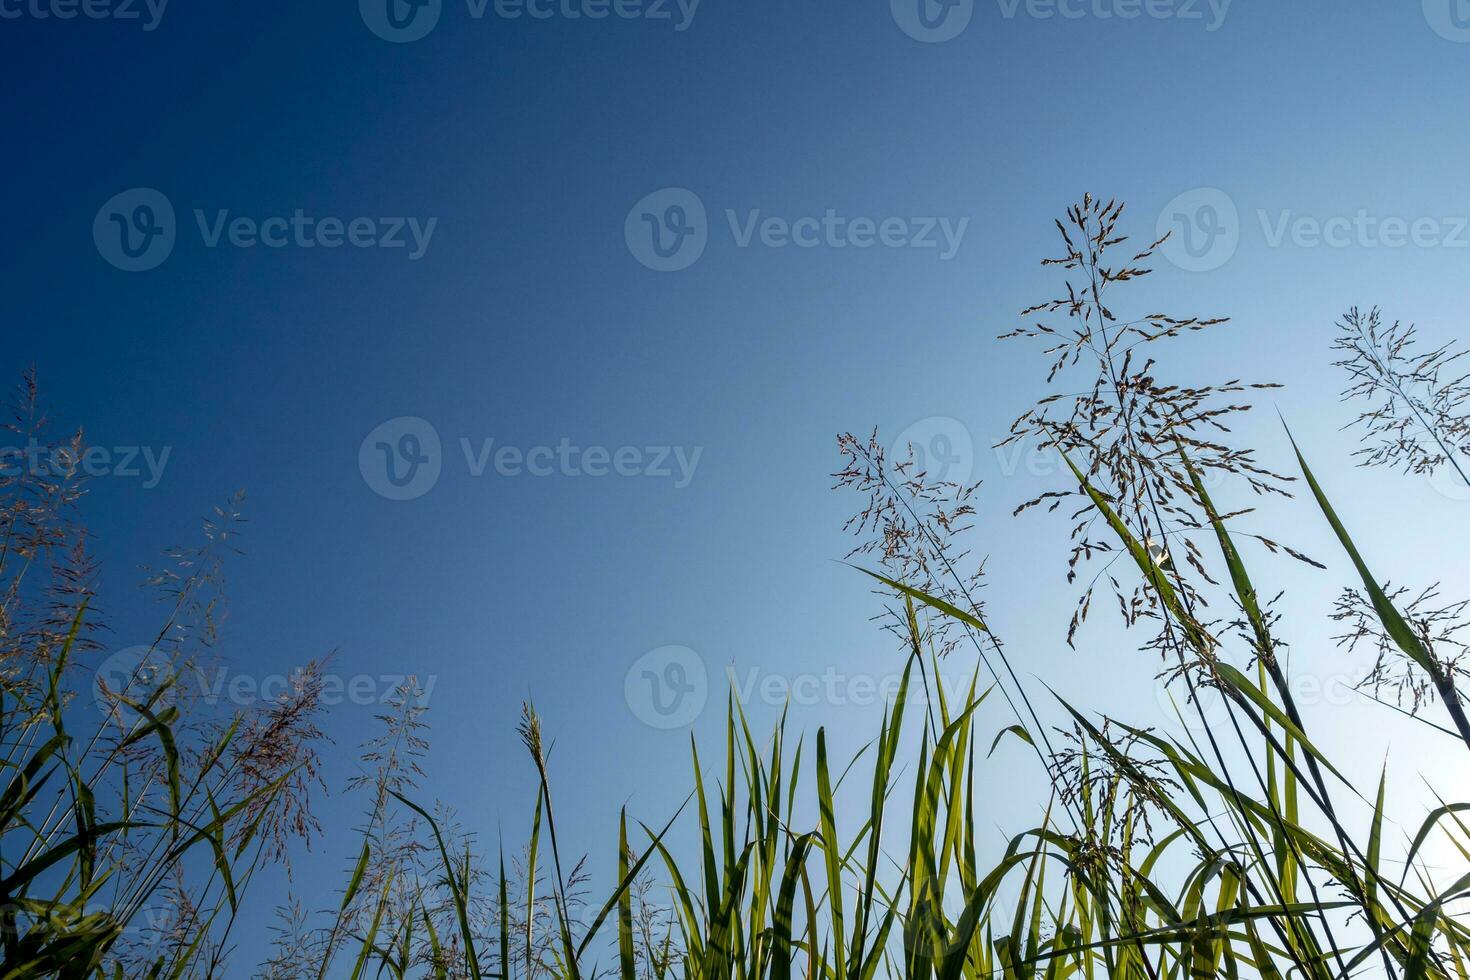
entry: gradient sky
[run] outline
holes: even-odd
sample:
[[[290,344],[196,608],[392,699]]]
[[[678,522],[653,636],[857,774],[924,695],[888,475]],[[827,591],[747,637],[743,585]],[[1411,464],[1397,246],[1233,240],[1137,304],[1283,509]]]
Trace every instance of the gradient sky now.
[[[1458,99],[1470,78],[1470,17],[1463,1],[1273,0],[961,4],[932,35],[902,3],[704,1],[659,17],[570,18],[563,0],[543,20],[447,0],[422,39],[392,44],[373,4],[172,4],[136,19],[56,18],[49,0],[0,0],[6,287],[0,294],[6,374],[34,365],[60,430],[82,424],[92,445],[169,451],[162,478],[98,477],[83,512],[96,532],[103,602],[117,650],[148,640],[158,612],[136,589],[139,565],[196,536],[200,517],[237,488],[246,490],[247,554],[231,563],[225,652],[239,674],[258,680],[335,649],[339,676],[433,678],[428,795],[445,800],[492,847],[502,827],[512,849],[528,829],[533,774],[513,732],[521,701],[533,696],[551,734],[563,837],[608,870],[620,804],[655,823],[688,791],[688,726],[662,731],[629,707],[624,678],[649,650],[687,646],[707,669],[709,705],[691,727],[716,746],[728,664],[742,677],[891,677],[900,653],[867,619],[877,607],[859,575],[837,563],[850,546],[840,526],[857,501],[829,493],[838,431],[943,434],[984,487],[973,547],[990,558],[986,601],[1017,665],[1085,705],[1162,725],[1152,662],[1103,615],[1067,650],[1064,522],[1010,509],[1060,480],[1048,467],[1013,467],[989,448],[1044,389],[1045,361],[1031,344],[994,340],[1060,284],[1038,261],[1056,249],[1052,217],[1085,191],[1126,200],[1137,239],[1190,215],[1197,256],[1177,249],[1128,294],[1132,311],[1232,316],[1231,326],[1175,344],[1164,370],[1183,383],[1259,378],[1286,383],[1239,433],[1279,469],[1289,466],[1273,403],[1292,424],[1381,575],[1463,591],[1464,503],[1421,480],[1353,469],[1329,351],[1333,321],[1346,306],[1379,304],[1438,340],[1464,337],[1470,251],[1467,124]],[[1292,588],[1296,670],[1316,679],[1354,679],[1359,663],[1333,650],[1323,620],[1348,571],[1310,504],[1274,503],[1250,522],[1329,563],[1325,574],[1260,556],[1262,589]],[[474,474],[460,440],[478,451],[598,446],[641,473],[666,446],[699,453],[687,486],[673,476]],[[412,500],[389,499],[358,451],[381,424],[423,418],[440,440],[438,482]],[[242,247],[218,222],[292,216],[374,237],[414,218],[427,247]],[[114,213],[131,222],[137,187],[158,191],[175,211],[173,248],[155,269],[128,272],[107,261]],[[990,762],[997,834],[1023,829],[1043,804],[1033,759],[1017,743]],[[339,794],[374,708],[346,703],[331,713],[333,794],[317,807],[326,826],[347,826],[363,801]],[[823,696],[793,709],[794,723],[855,749],[875,730],[882,709]],[[684,269],[657,272],[643,215],[678,224],[667,206],[678,203],[705,250]],[[298,882],[335,881],[357,846],[331,833],[300,861]],[[932,225],[937,248],[852,245],[859,218],[903,241]],[[750,220],[821,218],[835,217],[802,248]],[[1312,715],[1348,739],[1366,716],[1322,701]],[[749,709],[759,725],[778,711],[758,698]],[[997,732],[1012,720],[998,704],[986,720]]]

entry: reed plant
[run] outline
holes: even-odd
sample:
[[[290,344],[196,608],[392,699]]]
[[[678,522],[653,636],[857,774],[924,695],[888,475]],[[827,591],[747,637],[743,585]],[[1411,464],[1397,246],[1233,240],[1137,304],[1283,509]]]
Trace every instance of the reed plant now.
[[[837,487],[860,497],[851,562],[883,597],[882,625],[895,637],[903,683],[855,757],[834,758],[826,732],[785,713],[771,731],[756,731],[733,695],[726,705],[723,744],[712,754],[691,742],[688,798],[677,812],[646,823],[625,811],[608,816],[610,847],[601,859],[578,860],[558,832],[554,760],[536,708],[527,704],[518,731],[536,782],[529,839],[511,855],[484,853],[444,806],[422,803],[423,710],[410,684],[389,707],[353,787],[365,801],[352,872],[338,893],[287,906],[263,976],[681,980],[979,980],[1143,980],[1388,978],[1470,980],[1470,805],[1453,785],[1423,820],[1392,812],[1388,765],[1375,787],[1353,783],[1341,762],[1376,748],[1372,730],[1336,747],[1308,726],[1284,653],[1284,625],[1370,646],[1376,662],[1361,691],[1453,758],[1470,748],[1462,610],[1436,586],[1391,587],[1345,525],[1301,445],[1275,466],[1232,441],[1231,423],[1269,383],[1171,380],[1165,351],[1192,332],[1228,328],[1224,318],[1125,313],[1159,243],[1129,245],[1122,204],[1086,197],[1059,219],[1058,296],[1027,309],[1011,338],[1041,342],[1055,390],[1017,418],[1009,438],[1038,441],[1065,460],[1067,479],[1016,510],[1067,521],[1073,610],[1065,639],[1085,649],[1096,595],[1104,594],[1175,698],[1182,736],[1128,721],[1104,705],[1072,704],[1016,668],[994,625],[1006,616],[980,602],[984,565],[968,554],[977,488],[931,480],[912,457],[889,459],[879,438],[840,437]],[[192,725],[174,681],[209,640],[219,553],[231,547],[234,510],[220,509],[201,547],[157,577],[172,603],[144,691],[113,691],[112,716],[96,734],[72,735],[66,699],[74,663],[96,647],[83,539],[63,519],[75,500],[67,485],[5,485],[3,651],[5,789],[0,797],[3,976],[215,976],[232,951],[230,929],[253,876],[314,832],[309,796],[319,780],[312,670],[289,697],[217,729]],[[1353,398],[1377,399],[1363,416],[1366,463],[1456,472],[1465,447],[1465,389],[1449,347],[1414,356],[1409,332],[1353,310],[1337,341]],[[1050,788],[1038,821],[982,855],[988,807],[983,768],[1002,741],[1024,746]],[[1334,620],[1314,625],[1276,593],[1281,560],[1351,569]],[[1245,528],[1246,508],[1225,497],[1269,498],[1330,530],[1340,554],[1322,560]],[[161,897],[181,916],[164,951],[140,959],[126,941],[139,909]],[[959,698],[940,679],[957,666],[971,679]],[[1206,715],[1204,696],[1218,697],[1224,712]],[[1459,865],[1426,862],[1430,848]],[[43,565],[45,588],[25,583]]]

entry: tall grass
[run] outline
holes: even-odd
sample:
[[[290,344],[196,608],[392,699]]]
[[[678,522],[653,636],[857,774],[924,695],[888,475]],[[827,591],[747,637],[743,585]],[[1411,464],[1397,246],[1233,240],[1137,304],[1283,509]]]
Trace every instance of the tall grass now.
[[[1417,824],[1390,811],[1387,768],[1375,787],[1352,784],[1339,761],[1371,748],[1372,731],[1348,747],[1326,745],[1297,705],[1280,636],[1288,611],[1267,599],[1274,567],[1242,549],[1317,563],[1282,543],[1243,532],[1240,511],[1216,499],[1239,489],[1294,498],[1288,505],[1331,530],[1354,580],[1338,611],[1349,643],[1373,643],[1378,660],[1367,690],[1392,677],[1401,698],[1382,707],[1413,718],[1447,755],[1470,750],[1455,604],[1434,609],[1385,586],[1298,446],[1277,473],[1225,439],[1253,384],[1181,385],[1162,380],[1154,349],[1224,320],[1159,315],[1122,319],[1120,287],[1144,276],[1156,242],[1116,262],[1123,207],[1086,198],[1060,222],[1065,293],[1031,309],[1016,336],[1046,340],[1053,379],[1082,394],[1050,395],[1017,420],[1012,437],[1039,439],[1067,461],[1069,480],[1021,508],[1065,513],[1073,536],[1068,575],[1080,591],[1066,639],[1084,647],[1095,589],[1108,588],[1142,648],[1158,655],[1188,734],[1174,737],[1060,698],[1018,673],[991,625],[1006,615],[979,604],[980,570],[954,542],[972,514],[973,488],[934,483],[909,460],[888,461],[877,439],[842,438],[839,485],[866,495],[853,556],[886,598],[885,624],[902,643],[903,684],[856,758],[833,759],[825,730],[806,738],[790,718],[757,733],[734,698],[727,704],[724,744],[712,763],[692,742],[689,796],[680,811],[646,825],[624,812],[607,820],[618,846],[595,863],[611,887],[589,900],[591,874],[558,835],[553,773],[537,712],[528,704],[519,731],[537,781],[530,839],[510,858],[480,854],[443,809],[418,803],[424,740],[414,693],[406,689],[385,714],[383,735],[364,748],[366,813],[350,875],[323,917],[289,909],[265,976],[772,980],[1174,978],[1470,978],[1470,927],[1457,912],[1470,894],[1470,803],[1447,799]],[[61,587],[31,595],[12,585],[5,608],[3,854],[4,976],[213,976],[230,953],[230,926],[254,874],[310,829],[312,676],[290,700],[203,736],[171,701],[171,673],[141,696],[118,691],[110,729],[80,740],[65,728],[68,668],[89,644],[85,562],[53,561]],[[1003,739],[1027,745],[1051,788],[1039,821],[981,860],[987,804],[978,773]],[[168,581],[176,612],[159,645],[181,669],[176,633],[197,634],[227,513],[222,511],[210,544]],[[128,949],[129,922],[160,893],[189,913],[162,952],[143,959]],[[44,540],[46,491],[35,513],[11,522],[3,555],[8,576],[65,546],[68,534]],[[1454,466],[1457,396],[1425,404],[1438,411],[1410,468]],[[939,671],[960,662],[973,675],[962,698],[948,698]],[[1387,357],[1377,391],[1408,391]],[[1450,871],[1424,862],[1431,845],[1461,859]],[[1207,718],[1200,699],[1207,690],[1223,699],[1224,716]],[[1385,431],[1391,408],[1368,417],[1374,438]],[[1376,323],[1354,315],[1362,337],[1378,336]],[[1316,628],[1292,612],[1295,633]]]
[[[221,597],[223,557],[233,549],[239,522],[236,498],[204,522],[204,545],[171,551],[147,581],[162,602],[161,626],[125,683],[96,689],[105,718],[77,731],[71,722],[96,714],[71,710],[86,659],[98,649],[86,536],[71,513],[82,492],[76,477],[82,450],[80,434],[59,443],[45,442],[45,418],[37,406],[34,380],[28,376],[15,396],[6,430],[23,445],[45,446],[45,466],[9,466],[0,480],[0,778],[0,976],[203,976],[219,973],[244,893],[260,868],[282,858],[291,842],[313,832],[308,796],[316,776],[321,667],[308,665],[279,700],[219,724],[192,713],[179,680],[210,655]]]

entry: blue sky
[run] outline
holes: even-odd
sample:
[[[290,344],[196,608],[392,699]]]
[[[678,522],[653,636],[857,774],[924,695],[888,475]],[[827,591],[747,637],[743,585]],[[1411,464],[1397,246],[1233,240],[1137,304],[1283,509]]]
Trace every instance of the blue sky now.
[[[984,487],[974,547],[991,558],[987,601],[1018,665],[1096,709],[1160,716],[1151,663],[1103,618],[1067,651],[1064,527],[1011,508],[1060,479],[1048,466],[1010,466],[989,447],[1043,390],[1044,360],[1027,344],[994,340],[1060,284],[1037,260],[1055,250],[1052,217],[1085,191],[1126,200],[1138,240],[1184,215],[1196,253],[1174,249],[1131,294],[1135,310],[1232,316],[1230,327],[1176,344],[1166,369],[1188,383],[1239,377],[1285,382],[1239,434],[1280,468],[1288,464],[1272,403],[1292,422],[1384,576],[1469,586],[1454,555],[1419,548],[1464,522],[1466,504],[1422,481],[1353,469],[1329,353],[1332,322],[1346,306],[1379,304],[1440,340],[1465,336],[1468,136],[1454,97],[1470,79],[1469,13],[1444,2],[984,2],[920,11],[901,2],[521,4],[443,0],[424,36],[408,41],[373,4],[142,6],[61,20],[64,0],[0,0],[7,145],[3,368],[13,377],[34,364],[59,427],[83,425],[92,445],[169,455],[158,477],[99,476],[86,503],[117,648],[145,642],[157,611],[136,593],[137,566],[191,537],[209,506],[244,487],[248,554],[231,563],[226,656],[256,681],[333,650],[343,678],[433,678],[428,786],[488,839],[522,837],[533,784],[513,729],[522,699],[534,697],[552,734],[564,839],[610,862],[618,804],[653,822],[684,796],[689,726],[657,729],[629,707],[650,650],[689,648],[712,680],[693,731],[718,738],[727,664],[742,678],[843,676],[847,695],[797,705],[795,719],[855,749],[882,715],[852,692],[851,677],[890,677],[899,653],[867,620],[875,600],[840,559],[851,501],[829,492],[838,431],[941,434]],[[1303,612],[1295,657],[1317,678],[1353,673],[1320,624],[1348,571],[1308,505],[1272,503],[1253,521],[1330,563],[1326,574],[1270,563]],[[371,706],[344,703],[330,717],[338,775],[373,728]],[[1014,748],[991,763],[996,787],[1028,781],[1035,760]],[[356,847],[329,835],[302,864],[335,873]],[[361,804],[335,796],[318,805],[324,824],[341,826]],[[996,826],[1015,830],[1036,809],[997,799]],[[1358,714],[1323,709],[1322,722],[1351,738]],[[120,230],[156,265],[128,272]],[[396,456],[407,489],[385,483],[381,442]]]

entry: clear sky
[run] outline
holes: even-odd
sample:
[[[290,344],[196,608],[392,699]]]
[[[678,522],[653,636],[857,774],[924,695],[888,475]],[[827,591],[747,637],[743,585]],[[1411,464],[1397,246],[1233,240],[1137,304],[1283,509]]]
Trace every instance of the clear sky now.
[[[208,507],[244,487],[248,554],[232,562],[224,653],[254,683],[333,649],[338,676],[432,678],[428,795],[444,799],[491,845],[502,827],[513,848],[527,830],[533,775],[513,732],[521,700],[533,696],[555,741],[554,776],[566,846],[610,865],[620,803],[654,823],[688,791],[688,726],[654,727],[641,674],[710,681],[691,728],[716,745],[728,665],[745,682],[839,675],[839,697],[820,694],[793,708],[793,723],[855,749],[880,720],[851,679],[889,677],[901,662],[860,576],[839,564],[851,500],[829,492],[838,431],[916,432],[984,481],[974,547],[991,558],[987,603],[1016,663],[1084,705],[1162,724],[1151,663],[1104,615],[1069,652],[1063,522],[1009,511],[1059,479],[1052,467],[1015,465],[989,448],[1044,389],[1045,362],[1030,344],[994,340],[1060,282],[1037,261],[1054,250],[1053,216],[1085,191],[1126,200],[1137,238],[1189,221],[1156,275],[1130,288],[1131,311],[1232,316],[1232,326],[1175,344],[1165,370],[1185,384],[1240,377],[1285,382],[1240,435],[1280,469],[1289,465],[1273,404],[1288,417],[1382,575],[1463,590],[1466,505],[1423,481],[1352,469],[1329,351],[1332,322],[1346,306],[1379,304],[1437,339],[1465,337],[1470,240],[1464,93],[1470,80],[1470,14],[1462,0],[981,0],[920,8],[904,0],[475,2],[107,5],[0,0],[3,259],[4,374],[35,366],[59,427],[84,425],[89,442],[113,451],[87,502],[116,649],[148,641],[158,611],[140,598],[137,566],[191,539]],[[1359,668],[1327,642],[1326,612],[1348,572],[1310,504],[1272,504],[1253,524],[1329,562],[1324,574],[1272,559],[1258,574],[1293,594],[1298,671],[1338,682]],[[1017,744],[990,763],[998,828],[1021,830],[1044,801],[1009,789],[1033,779],[1035,762]],[[336,792],[375,708],[348,700],[331,714]],[[300,861],[308,883],[338,878],[356,846],[331,835]],[[1321,721],[1349,739],[1362,716],[1319,699]],[[318,804],[324,824],[343,827],[362,803],[339,795]],[[755,685],[750,710],[758,723],[777,712]]]

